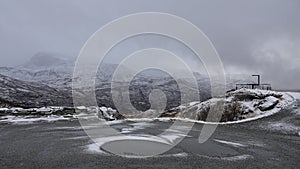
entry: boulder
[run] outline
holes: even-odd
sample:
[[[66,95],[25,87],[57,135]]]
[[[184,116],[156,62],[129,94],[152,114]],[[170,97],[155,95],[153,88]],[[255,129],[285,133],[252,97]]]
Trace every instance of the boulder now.
[[[258,104],[258,108],[262,111],[265,111],[273,109],[278,103],[279,101],[280,100],[276,98],[273,96],[269,96],[267,97],[261,101],[259,105]]]

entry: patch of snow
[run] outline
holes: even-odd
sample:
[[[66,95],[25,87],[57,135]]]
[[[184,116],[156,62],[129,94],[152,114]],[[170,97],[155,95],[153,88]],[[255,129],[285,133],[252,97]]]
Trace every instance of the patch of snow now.
[[[76,140],[85,139],[89,139],[89,136],[80,136],[76,137],[72,137],[64,138],[61,140]]]
[[[246,147],[248,146],[240,143],[239,143],[228,141],[216,139],[214,139],[214,141],[224,144],[230,145],[234,147]]]
[[[26,93],[32,92],[32,91],[25,89],[20,88],[16,88],[16,90],[23,92],[28,92]]]
[[[0,122],[6,122],[16,124],[24,124],[38,122],[43,121],[47,122],[51,122],[63,120],[70,120],[70,118],[66,118],[62,116],[58,116],[53,115],[44,117],[39,117],[25,116],[20,117],[18,116],[3,116],[0,118]]]
[[[96,154],[108,154],[104,152],[103,152],[100,148],[98,144],[95,143],[87,145],[85,151],[89,153]]]
[[[247,144],[253,146],[260,147],[264,147],[267,145],[265,143],[254,141],[248,141]]]
[[[188,155],[188,154],[183,152],[183,153],[169,154],[162,155],[158,155],[151,158],[153,158],[167,157],[187,157]]]
[[[49,112],[53,110],[49,107],[41,107],[43,108],[38,108],[37,111],[40,112]]]
[[[241,155],[229,157],[223,157],[219,158],[222,160],[235,161],[245,160],[248,159],[253,159],[253,156],[245,154],[246,155]]]
[[[11,108],[12,111],[18,111],[23,110],[23,108],[15,107]]]
[[[296,99],[300,100],[300,92],[288,92],[288,94],[289,94],[295,98]]]
[[[211,159],[218,160],[233,161],[238,161],[242,160],[253,159],[253,156],[245,154],[241,155],[234,156],[224,157],[213,157],[209,156],[199,155],[197,156]]]
[[[273,123],[269,123],[265,126],[261,126],[261,127],[269,129],[275,131],[280,131],[284,133],[292,133],[299,134],[300,130],[300,127],[290,123],[282,122],[271,122]]]
[[[154,124],[145,122],[140,122],[138,123],[134,123],[129,125],[134,127],[124,128],[123,127],[121,133],[125,134],[126,133],[130,133],[137,130],[141,130],[146,128],[149,127],[154,126]]]
[[[79,106],[77,107],[76,108],[76,109],[80,110],[84,110],[88,109],[84,106]]]
[[[192,102],[187,105],[192,106],[193,106],[200,103],[201,102]]]
[[[166,134],[159,136],[170,142],[171,143],[175,143],[176,140],[184,137],[193,137],[185,134],[179,133],[169,133],[171,134]]]
[[[104,122],[108,125],[112,125],[124,123],[125,120],[115,120],[113,121],[106,121]]]
[[[104,112],[105,112],[109,109],[106,107],[100,107],[99,109]]]

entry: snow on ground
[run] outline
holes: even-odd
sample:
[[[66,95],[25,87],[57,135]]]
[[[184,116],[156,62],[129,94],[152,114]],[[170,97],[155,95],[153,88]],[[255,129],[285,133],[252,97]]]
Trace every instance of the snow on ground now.
[[[160,136],[160,137],[166,140],[171,143],[175,143],[176,140],[181,138],[192,137],[192,136],[187,135],[180,132],[172,132],[167,134],[161,135]]]
[[[262,102],[262,103],[259,107],[259,109],[255,108],[255,104],[260,101],[255,99],[251,101],[242,101],[242,104],[246,106],[249,109],[254,111],[254,114],[245,119],[241,120],[239,120],[239,122],[243,122],[250,121],[269,116],[278,112],[283,109],[287,108],[289,106],[294,102],[295,102],[295,98],[289,94],[287,93],[281,92],[277,92],[265,90],[260,90],[256,89],[254,90],[248,89],[244,89],[240,91],[234,91],[236,92],[253,93],[259,96],[261,96],[266,95],[264,96],[270,95],[260,102]],[[276,103],[277,101],[278,103],[275,107],[269,110],[264,111],[264,109],[265,109]],[[279,99],[271,95],[282,95],[283,96]],[[224,122],[227,123],[232,123],[230,122]]]
[[[239,143],[228,141],[216,139],[214,139],[214,141],[224,144],[230,145],[234,147],[246,147],[248,146],[240,143]]]
[[[189,122],[203,123],[210,124],[229,124],[240,123],[259,119],[273,114],[279,112],[279,111],[288,107],[293,103],[294,103],[296,99],[300,99],[300,93],[292,92],[278,92],[263,90],[259,90],[241,89],[229,93],[226,98],[213,98],[201,103],[197,102],[193,102],[183,105],[179,106],[175,111],[181,111],[185,109],[197,108],[197,111],[201,109],[205,109],[211,105],[223,99],[226,102],[234,102],[235,96],[236,95],[261,97],[265,99],[261,99],[247,100],[248,99],[238,101],[247,112],[242,115],[244,119],[237,119],[236,121],[218,122],[207,122],[195,119],[188,117],[164,117],[154,118],[150,117],[142,118],[137,118],[134,120],[147,121],[151,121],[155,120],[162,121],[179,120]],[[4,116],[0,117],[0,122],[11,122],[15,123],[29,121],[27,122],[46,121],[63,120],[67,120],[75,118],[87,119],[91,117],[91,113],[86,113],[87,112],[94,112],[100,114],[100,118],[116,121],[110,123],[117,123],[115,116],[117,113],[117,111],[113,109],[104,107],[87,107],[81,106],[75,108],[76,113],[80,112],[84,112],[84,113],[78,114],[71,114],[67,116],[53,116],[51,112],[60,111],[64,109],[63,107],[46,107],[29,109],[15,108],[0,108],[0,111],[5,112],[12,112],[8,117]],[[23,116],[23,121],[21,116],[16,116],[20,113],[27,112],[39,112],[43,114],[44,112],[44,116],[38,117],[32,117]],[[124,128],[122,132],[126,134],[139,129],[143,129],[143,123],[129,128]],[[275,95],[280,95],[280,98]],[[273,104],[276,107],[272,107]]]
[[[136,123],[130,124],[130,127],[122,128],[121,134],[130,133],[134,131],[145,129],[146,127],[150,127],[155,125],[154,124],[145,122],[138,122],[140,123]]]
[[[253,157],[253,156],[245,154],[243,155],[241,155],[229,157],[222,157],[220,158],[221,160],[234,161],[244,160],[248,159],[252,159]]]
[[[99,144],[94,143],[92,144],[90,144],[86,146],[85,151],[92,154],[104,154],[108,155],[108,154],[103,152],[98,145]]]
[[[146,146],[148,143],[152,144],[152,143],[164,145],[169,147],[170,146],[174,145],[174,143],[177,139],[187,137],[192,137],[185,134],[184,135],[184,131],[179,130],[175,129],[171,131],[167,129],[165,132],[157,136],[149,134],[137,134],[131,133],[128,135],[126,131],[124,135],[122,131],[121,134],[113,135],[109,134],[105,134],[105,132],[101,132],[102,129],[105,130],[103,127],[101,127],[96,130],[101,133],[102,133],[102,135],[100,134],[95,138],[93,140],[94,143],[89,144],[85,146],[85,151],[89,153],[99,153],[109,155],[109,153],[102,151],[102,147],[106,145],[113,144],[116,142],[121,141],[128,141],[130,142],[135,141],[139,141],[144,142]],[[148,127],[155,127],[155,124],[146,122],[133,122],[135,123],[129,122],[131,123],[124,123],[119,125],[124,126],[126,126],[122,128],[127,128],[131,127],[136,129],[137,130],[144,129]],[[177,153],[175,154],[159,155],[159,157],[170,157],[168,156],[177,157],[184,157],[188,155],[184,153]],[[132,158],[147,158],[152,156],[143,156],[129,155],[125,155],[125,157]],[[136,128],[134,127],[137,126]]]
[[[204,110],[208,107],[217,103],[218,101],[223,100],[228,103],[234,100],[235,95],[249,96],[254,97],[265,98],[263,99],[257,99],[249,100],[245,99],[245,100],[238,101],[243,107],[245,111],[251,110],[253,112],[244,114],[243,117],[245,119],[240,119],[235,121],[217,122],[209,122],[198,120],[187,118],[178,117],[172,118],[165,118],[161,119],[156,117],[156,120],[166,121],[171,119],[176,120],[180,120],[188,122],[200,123],[209,124],[232,124],[246,122],[255,120],[272,115],[279,112],[280,110],[285,109],[292,105],[296,100],[296,98],[300,96],[300,94],[297,93],[279,92],[265,90],[251,89],[241,89],[232,92],[227,95],[227,98],[213,98],[201,103],[197,104],[197,103],[193,104],[197,109],[197,111]],[[180,111],[193,108],[189,105],[179,107]],[[280,98],[276,98],[273,96],[281,96]],[[272,105],[276,105],[273,108]]]
[[[298,134],[300,137],[300,126],[297,126],[291,123],[285,122],[271,122],[270,124],[269,122],[265,128],[269,129],[273,131],[279,131],[285,133],[289,133]]]
[[[62,116],[48,115],[50,116],[40,117],[24,116],[3,116],[0,118],[0,122],[6,122],[16,124],[28,124],[36,122],[42,122],[40,121],[49,122],[65,120],[70,120],[70,118],[67,118]]]
[[[237,161],[251,159],[255,158],[251,155],[246,154],[242,154],[242,155],[233,156],[225,157],[215,157],[200,155],[197,156],[210,159],[217,160],[232,161]]]
[[[300,100],[300,92],[288,92],[288,94],[289,94],[295,98],[296,99]]]
[[[299,135],[300,137],[300,126],[298,120],[300,116],[300,108],[298,104],[299,104],[300,98],[300,93],[298,92],[287,92],[286,94],[291,96],[295,99],[293,100],[299,100],[295,102],[294,101],[292,109],[293,108],[294,109],[288,116],[278,120],[269,122],[265,124],[261,124],[260,127],[271,131],[279,132],[284,134],[288,134]]]

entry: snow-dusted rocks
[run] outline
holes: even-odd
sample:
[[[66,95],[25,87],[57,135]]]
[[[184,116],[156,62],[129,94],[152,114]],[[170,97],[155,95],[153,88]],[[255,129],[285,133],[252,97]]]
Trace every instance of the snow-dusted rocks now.
[[[229,91],[226,95],[226,97],[232,97],[236,100],[242,100],[244,101],[256,99],[263,99],[269,96],[273,96],[277,98],[283,97],[284,93],[272,91],[271,90],[267,90],[251,89],[245,89],[243,88],[241,89],[230,92]]]
[[[111,121],[120,119],[124,119],[124,117],[119,113],[115,110],[111,108],[104,107],[100,107],[99,109],[98,116],[99,118],[104,119],[108,121]]]
[[[55,119],[62,120],[67,120],[90,117],[90,116],[97,117],[100,119],[105,119],[103,120],[111,121],[120,119],[124,119],[124,117],[115,110],[111,108],[101,107],[89,107],[81,106],[73,108],[74,107],[56,107],[52,106],[52,107],[30,108],[26,109],[20,108],[0,108],[0,122],[9,122],[20,121],[21,118],[25,123],[26,119],[31,122],[40,121],[37,119],[41,119],[41,121],[48,121],[44,119],[50,118],[53,119],[49,121],[55,121]]]
[[[210,111],[213,106],[220,103],[224,104],[220,121],[222,123],[235,123],[253,120],[274,114],[286,108],[294,102],[295,98],[288,93],[283,93],[271,91],[240,89],[241,90],[232,91],[226,94],[226,97],[213,98],[203,102],[193,102],[176,107],[162,113],[149,110],[144,113],[140,111],[132,114],[132,116],[126,116],[126,117],[114,109],[106,107],[88,107],[82,106],[73,108],[71,107],[52,107],[30,108],[26,109],[20,108],[0,108],[0,121],[11,119],[11,117],[16,117],[21,118],[21,116],[26,118],[30,117],[61,117],[61,119],[76,119],[80,117],[88,117],[91,115],[108,121],[121,120],[127,118],[146,119],[144,118],[153,119],[161,119],[161,120],[174,118],[202,122],[207,122],[208,113],[214,113],[214,111]],[[214,123],[219,123],[219,121],[214,121]]]
[[[267,97],[260,102],[258,107],[261,111],[265,111],[273,109],[278,103],[279,101],[279,99],[274,97],[275,96],[269,96]]]
[[[199,121],[206,121],[208,113],[215,113],[210,111],[211,107],[220,102],[224,103],[224,106],[222,116],[220,122],[241,121],[247,121],[253,119],[264,117],[280,111],[280,110],[285,108],[293,102],[294,98],[288,94],[271,91],[259,90],[241,89],[227,93],[225,98],[213,98],[203,102],[191,105],[189,104],[178,107],[165,112],[160,117],[173,117],[182,118]]]
[[[63,114],[59,112],[63,112],[65,114],[71,114],[67,110],[72,108],[62,107],[42,107],[40,108],[30,108],[26,109],[22,108],[0,108],[0,116],[9,115],[16,115],[20,116],[29,115],[37,115],[39,116],[55,114],[59,115]]]

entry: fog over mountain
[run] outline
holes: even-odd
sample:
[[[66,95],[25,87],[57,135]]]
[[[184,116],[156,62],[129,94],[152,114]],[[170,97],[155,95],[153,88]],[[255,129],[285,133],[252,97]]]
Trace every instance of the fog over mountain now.
[[[0,67],[0,91],[4,96],[0,96],[0,104],[11,106],[31,107],[52,106],[60,105],[69,106],[72,104],[72,89],[73,71],[75,64],[74,60],[60,58],[61,55],[51,53],[39,52],[31,57],[29,61],[14,67]],[[159,70],[152,69],[139,72],[130,82],[129,87],[130,97],[133,105],[140,110],[146,110],[150,108],[149,95],[153,89],[158,89],[164,92],[167,98],[167,108],[175,107],[180,105],[181,92],[187,93],[192,92],[199,91],[199,97],[189,97],[190,101],[201,100],[206,100],[211,97],[211,86],[209,77],[205,74],[193,72],[198,84],[198,89],[190,87],[193,80],[187,77],[180,77],[176,80],[168,74]],[[118,65],[109,63],[102,63],[99,68],[95,79],[96,91],[96,97],[100,106],[105,106],[114,107],[111,96],[112,92],[118,92],[129,89],[118,88],[111,92],[111,81],[113,74]],[[252,81],[247,75],[227,75],[227,90],[234,89],[235,83],[248,82]],[[121,67],[126,72],[130,72],[130,67]],[[119,81],[121,86],[127,83],[125,81]],[[79,80],[83,77],[75,77],[74,80]],[[183,88],[179,89],[178,87],[179,82]],[[80,90],[84,90],[84,86],[80,86]],[[223,85],[219,83],[217,85]]]
[[[299,18],[300,2],[296,0],[283,1],[279,0],[251,1],[230,0],[212,1],[203,1],[193,0],[188,2],[181,0],[175,2],[171,0],[160,1],[132,0],[119,1],[115,0],[106,1],[58,0],[47,1],[31,0],[26,1],[0,0],[0,66],[15,66],[20,65],[29,60],[34,55],[40,51],[48,53],[54,53],[61,59],[75,59],[86,40],[97,30],[102,26],[112,20],[125,15],[138,12],[164,12],[180,16],[190,21],[205,32],[215,46],[224,65],[227,74],[262,74],[264,81],[272,83],[275,88],[286,89],[299,89],[300,83],[298,76],[300,69],[300,33],[299,29],[300,25]],[[124,45],[120,51],[124,52],[122,56],[111,56],[106,60],[117,65],[119,60],[127,54],[144,47],[158,47],[177,52],[183,57],[197,70],[200,63],[194,64],[192,55],[183,48],[178,48],[177,44],[171,40],[145,38],[144,40],[136,38]],[[57,62],[50,59],[45,62],[50,65]],[[37,66],[45,66],[37,63]]]

